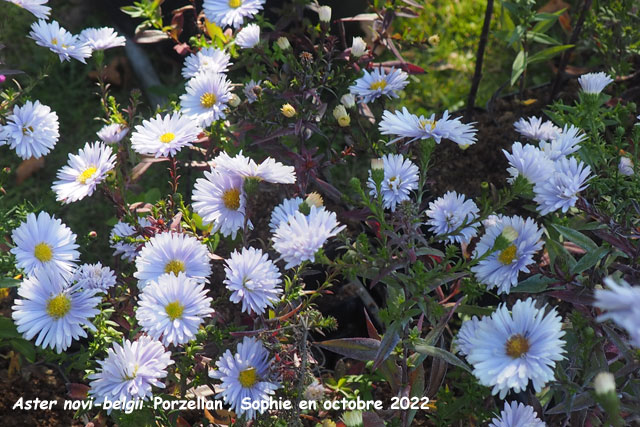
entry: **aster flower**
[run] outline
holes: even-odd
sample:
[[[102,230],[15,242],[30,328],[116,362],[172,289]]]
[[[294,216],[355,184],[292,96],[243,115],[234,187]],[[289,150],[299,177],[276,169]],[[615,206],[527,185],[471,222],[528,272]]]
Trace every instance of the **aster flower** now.
[[[45,212],[40,212],[37,217],[34,213],[27,214],[26,221],[12,232],[12,239],[16,246],[10,250],[16,257],[16,267],[23,269],[27,275],[31,275],[38,269],[47,270],[52,273],[68,277],[76,267],[75,263],[79,258],[78,246],[76,242],[76,235],[58,219]]]
[[[303,395],[304,399],[312,401],[319,401],[323,400],[326,393],[327,393],[327,389],[319,382],[315,378],[314,381],[305,388]]]
[[[24,280],[18,290],[18,294],[21,298],[14,301],[12,317],[19,331],[25,339],[30,340],[37,336],[35,345],[45,348],[49,347],[60,353],[68,348],[74,340],[88,336],[83,326],[95,331],[89,319],[100,312],[97,306],[102,298],[95,296],[98,290],[82,289],[77,286],[69,286],[67,282],[59,276],[46,270],[39,270]]]
[[[633,176],[635,172],[634,169],[634,164],[632,160],[630,158],[626,157],[620,157],[619,163],[618,166],[618,172],[620,175],[627,176]]]
[[[117,241],[116,237],[120,239],[136,235],[136,228],[119,220],[110,233],[110,245],[114,250],[114,256],[121,255],[122,260],[132,261],[136,258],[137,254],[138,245],[132,243],[128,243],[121,240]],[[151,223],[145,218],[138,218],[139,226],[143,228],[151,226]]]
[[[210,316],[214,311],[211,307],[212,298],[208,297],[204,284],[188,277],[180,271],[177,276],[170,274],[164,274],[144,288],[141,294],[136,313],[136,318],[142,328],[151,338],[159,340],[166,346],[184,344],[194,339],[196,333],[206,317]]]
[[[502,150],[506,157],[510,166],[507,170],[511,176],[507,181],[513,183],[519,174],[527,179],[530,183],[535,184],[547,180],[554,172],[555,168],[553,162],[539,149],[529,144],[523,145],[519,142],[515,142],[511,149],[512,153]]]
[[[45,6],[48,0],[5,0],[16,5],[28,11],[33,14],[36,18],[41,19],[46,19],[49,17],[51,8],[47,6]]]
[[[136,126],[131,138],[132,147],[136,152],[146,155],[153,155],[157,158],[160,157],[175,156],[183,147],[192,145],[191,142],[195,141],[202,130],[191,118],[176,112],[172,114],[168,114],[163,117],[159,113],[156,117],[149,120],[144,120],[141,125]]]
[[[159,380],[167,375],[167,367],[174,363],[171,359],[171,353],[165,350],[161,343],[143,335],[136,341],[125,340],[122,346],[116,343],[108,350],[106,359],[98,362],[100,367],[97,372],[89,375],[90,385],[89,395],[95,398],[95,403],[103,403],[106,397],[113,401],[117,400],[132,401],[140,398],[146,400],[152,398],[152,387],[164,388],[166,386]]]
[[[35,41],[37,45],[48,48],[59,56],[60,62],[67,61],[73,58],[83,63],[86,63],[85,59],[91,56],[91,47],[87,44],[79,40],[78,36],[73,35],[59,25],[57,21],[46,22],[43,18],[37,22],[34,22],[31,27],[32,31],[28,35]]]
[[[515,129],[523,136],[530,139],[539,141],[542,140],[546,141],[555,139],[562,131],[559,127],[555,126],[551,121],[544,121],[540,118],[534,116],[527,118],[521,118],[516,122],[514,124]]]
[[[473,316],[472,319],[465,321],[462,325],[456,337],[455,342],[456,347],[458,352],[466,356],[471,352],[472,341],[475,337],[476,333],[480,320],[475,316]]]
[[[558,134],[557,137],[549,142],[543,141],[540,142],[540,147],[547,157],[554,161],[578,151],[580,147],[577,145],[587,137],[580,129],[572,125],[569,128],[566,124],[561,133]]]
[[[258,165],[255,161],[242,155],[242,151],[234,157],[231,157],[223,151],[213,160],[216,170],[223,174],[233,174],[241,176],[243,178],[253,178],[271,183],[294,184],[296,179],[294,167],[290,166],[286,166],[270,157],[268,157]]]
[[[405,158],[400,154],[388,154],[383,157],[384,178],[381,185],[381,190],[384,207],[394,212],[398,204],[410,199],[410,192],[418,188],[419,172],[418,167],[410,160]],[[367,183],[371,196],[377,197],[376,184],[372,177],[371,172]]]
[[[245,17],[250,18],[263,9],[264,0],[204,0],[203,7],[207,19],[214,22],[221,27],[230,26],[237,28],[241,27]]]
[[[582,75],[578,80],[583,92],[590,94],[597,94],[601,93],[606,86],[613,82],[613,79],[607,74],[603,72],[599,72],[597,73],[590,73]]]
[[[56,144],[59,138],[59,127],[57,114],[49,107],[36,100],[35,102],[28,101],[21,107],[15,105],[13,109],[13,113],[7,117],[7,124],[0,127],[0,141],[6,141],[10,148],[14,149],[19,157],[26,160],[32,157],[39,158],[49,153]]]
[[[200,73],[187,82],[186,91],[180,98],[183,114],[196,121],[200,126],[205,127],[217,120],[226,117],[224,111],[231,96],[231,84],[224,74],[220,73],[215,74],[205,73]]]
[[[298,266],[305,261],[315,261],[315,254],[329,238],[336,235],[346,227],[338,224],[335,213],[327,211],[322,207],[310,206],[310,213],[306,216],[300,212],[296,212],[289,218],[288,222],[281,222],[273,236],[273,248],[280,253],[281,257],[286,263],[286,269]]]
[[[555,363],[563,358],[565,341],[561,339],[565,332],[561,330],[562,322],[554,308],[545,315],[544,309],[536,309],[534,299],[529,298],[525,301],[518,300],[509,312],[505,304],[501,304],[491,316],[483,318],[479,323],[471,342],[467,359],[473,366],[473,373],[482,385],[493,387],[492,394],[499,394],[500,399],[504,399],[510,389],[518,392],[525,390],[530,381],[535,391],[540,392],[547,382],[553,380]]]
[[[260,27],[256,24],[249,24],[237,33],[235,41],[238,46],[242,48],[252,48],[257,45],[260,41]]]
[[[284,222],[289,221],[289,217],[294,215],[294,213],[299,211],[300,205],[305,201],[299,197],[294,198],[286,199],[280,204],[276,206],[272,212],[271,219],[269,225],[271,233],[275,233],[276,230],[284,220]]]
[[[473,200],[466,200],[463,194],[458,195],[455,191],[449,191],[441,197],[430,203],[429,208],[425,213],[429,219],[426,223],[431,226],[429,230],[437,235],[448,235],[445,240],[451,243],[455,242],[468,244],[473,237],[477,234],[478,223],[471,224],[459,230],[458,229],[464,225],[470,223],[478,217],[479,209]]]
[[[477,142],[476,135],[477,130],[474,128],[472,123],[466,124],[462,123],[459,117],[452,119],[449,118],[448,109],[443,114],[442,118],[435,122],[435,124],[432,130],[432,136],[437,144],[443,139],[448,139],[454,142],[460,146],[460,148],[465,149]]]
[[[89,45],[92,50],[104,50],[116,47],[125,46],[126,40],[124,36],[119,36],[112,27],[103,27],[101,28],[88,28],[83,30],[79,35],[79,40]]]
[[[114,168],[116,159],[115,155],[110,147],[101,142],[97,142],[92,144],[88,143],[76,154],[69,154],[69,159],[68,164],[59,170],[57,174],[58,180],[54,182],[52,188],[57,194],[56,200],[68,204],[82,199],[93,194],[96,188],[106,177],[108,172]]]
[[[123,125],[116,123],[106,125],[97,132],[97,136],[103,141],[108,144],[114,144],[119,142],[126,136],[130,129]]]
[[[351,93],[361,98],[361,102],[366,103],[370,102],[384,95],[390,98],[397,98],[398,94],[395,92],[403,89],[408,83],[408,74],[400,70],[393,69],[387,74],[383,68],[377,68],[370,73],[364,69],[364,76],[356,80],[355,84],[349,87]]]
[[[158,279],[163,274],[170,273],[177,276],[181,272],[199,282],[207,282],[211,272],[209,253],[205,245],[196,238],[185,234],[169,232],[165,232],[156,235],[149,240],[142,249],[135,261],[137,271],[133,274],[138,280],[138,286],[141,290],[153,281]]]
[[[545,215],[560,209],[565,213],[574,206],[578,199],[578,193],[588,187],[587,181],[589,180],[591,171],[590,167],[582,162],[578,163],[575,158],[561,158],[555,162],[555,172],[545,181],[539,183],[534,186],[534,191],[535,195],[534,199],[538,204],[538,209],[541,215]]]
[[[261,249],[249,248],[243,248],[241,252],[234,251],[226,262],[225,272],[226,278],[223,282],[232,293],[230,300],[235,303],[242,303],[242,311],[250,313],[263,314],[267,307],[271,307],[280,297],[282,290],[279,286],[281,282],[281,274],[274,264]]]
[[[213,231],[220,231],[225,237],[230,235],[235,238],[237,231],[244,227],[246,199],[243,187],[243,180],[241,176],[233,174],[222,173],[215,168],[208,172],[204,172],[205,178],[200,178],[196,181],[192,198],[194,202],[192,205],[195,212],[202,218],[203,224],[213,223]],[[253,228],[252,224],[248,220],[248,227]]]
[[[209,74],[218,73],[224,73],[228,71],[228,68],[231,64],[230,59],[230,55],[224,51],[214,47],[206,47],[197,52],[186,57],[182,71],[182,76],[187,79],[194,77],[200,72]]]
[[[608,277],[603,280],[608,289],[604,290],[600,289],[595,290],[595,301],[594,306],[604,311],[597,319],[599,321],[612,320],[627,331],[631,337],[633,343],[636,347],[640,347],[640,287],[636,286],[631,286],[626,281],[622,280],[616,281],[613,277]]]
[[[547,425],[537,417],[537,413],[535,412],[533,407],[514,401],[510,403],[506,402],[505,401],[503,410],[498,418],[493,418],[489,427],[544,427]]]
[[[542,248],[543,244],[541,240],[542,231],[531,218],[524,219],[518,216],[504,217],[494,226],[487,228],[485,233],[481,238],[476,247],[474,258],[485,257],[471,268],[480,282],[487,285],[489,289],[497,287],[499,293],[509,294],[511,287],[517,285],[519,272],[529,273],[527,266],[534,262],[533,255]],[[509,244],[506,248],[490,253],[499,238]]]
[[[220,386],[221,391],[215,398],[223,397],[225,401],[238,416],[245,415],[247,419],[255,419],[256,411],[252,409],[243,410],[242,405],[243,399],[249,398],[251,402],[260,401],[268,401],[270,395],[274,394],[274,390],[278,388],[277,384],[271,382],[269,376],[270,365],[269,354],[260,341],[250,337],[244,337],[242,342],[237,345],[237,352],[233,355],[228,349],[216,362],[216,370],[210,371],[209,376],[223,382]]]
[[[75,271],[70,282],[76,282],[78,286],[84,289],[95,289],[102,292],[106,292],[110,288],[116,284],[116,280],[115,273],[108,267],[103,267],[101,263],[99,262],[95,264],[83,264]]]
[[[252,80],[246,83],[244,87],[243,92],[247,98],[247,99],[250,104],[258,100],[258,97],[262,90],[260,86],[261,81],[256,82]]]

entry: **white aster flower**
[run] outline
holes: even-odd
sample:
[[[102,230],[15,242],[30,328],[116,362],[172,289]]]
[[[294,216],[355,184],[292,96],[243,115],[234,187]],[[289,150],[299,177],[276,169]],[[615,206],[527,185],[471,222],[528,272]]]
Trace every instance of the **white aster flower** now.
[[[222,174],[233,174],[238,175],[245,179],[248,178],[254,178],[272,183],[293,184],[297,180],[293,166],[286,166],[270,157],[268,157],[258,165],[254,160],[242,155],[242,151],[234,157],[230,157],[226,152],[221,152],[213,161],[215,165],[215,169]]]
[[[384,178],[381,185],[381,190],[384,207],[394,212],[398,204],[410,199],[410,192],[418,188],[419,172],[418,167],[410,160],[405,158],[400,154],[388,154],[383,157]],[[371,175],[371,170],[367,185],[370,190],[370,196],[377,197],[376,185]]]
[[[507,181],[513,183],[519,174],[527,179],[530,183],[534,184],[546,181],[554,173],[555,169],[554,163],[539,149],[529,144],[523,145],[519,142],[515,142],[512,146],[511,153],[505,150],[502,150],[506,157],[510,166],[507,170],[511,176]]]
[[[206,317],[210,316],[215,311],[211,308],[212,298],[208,297],[204,284],[188,277],[180,271],[177,276],[170,274],[164,274],[144,288],[141,294],[136,312],[136,318],[143,330],[153,339],[160,340],[166,346],[184,344],[192,340]]]
[[[102,142],[97,142],[92,144],[88,143],[76,154],[69,154],[69,159],[68,164],[59,170],[57,174],[57,181],[53,182],[52,190],[56,192],[56,200],[68,204],[82,199],[93,194],[96,188],[106,177],[108,172],[115,167],[116,158],[111,148]]]
[[[607,74],[603,72],[599,72],[597,73],[590,73],[582,75],[578,80],[583,92],[590,94],[597,94],[601,93],[606,86],[613,82],[613,79]]]
[[[634,171],[634,164],[633,162],[630,158],[622,156],[624,157],[621,157],[618,166],[618,173],[624,176],[633,176],[635,172]]]
[[[77,268],[72,277],[71,282],[76,282],[79,287],[86,289],[95,289],[101,292],[105,292],[110,288],[116,284],[116,280],[115,273],[108,267],[104,266],[99,262],[95,264],[84,264]]]
[[[119,36],[113,28],[109,27],[102,27],[100,28],[88,28],[83,30],[79,35],[80,41],[89,45],[92,50],[104,50],[116,47],[125,46],[126,40],[124,36]]]
[[[477,142],[476,135],[477,130],[474,128],[473,123],[466,124],[462,123],[459,117],[452,119],[449,118],[448,110],[445,110],[441,119],[437,120],[432,130],[432,136],[438,144],[443,139],[448,139],[454,142],[460,146],[460,148],[465,149]]]
[[[408,76],[405,72],[392,68],[388,74],[381,68],[377,68],[370,73],[364,69],[364,76],[356,80],[354,84],[349,89],[352,94],[361,97],[361,102],[366,103],[370,102],[384,95],[390,98],[397,98],[398,94],[396,92],[403,89],[408,83]]]
[[[163,117],[159,113],[156,117],[149,120],[144,120],[141,125],[136,126],[131,138],[132,148],[137,152],[144,155],[152,155],[156,157],[162,157],[175,156],[183,147],[192,145],[191,142],[195,141],[202,130],[190,117],[176,112],[172,114],[168,114]]]
[[[108,144],[114,144],[119,142],[126,136],[130,129],[123,125],[116,123],[103,126],[97,133],[97,136],[103,141]]]
[[[282,221],[273,236],[273,248],[280,253],[281,257],[286,263],[286,269],[298,266],[305,261],[315,261],[315,254],[329,238],[336,235],[346,227],[338,223],[335,213],[327,211],[322,207],[310,206],[310,213],[306,216],[300,212],[295,212],[287,222]]]
[[[640,347],[640,287],[636,286],[630,286],[624,279],[617,282],[613,277],[608,277],[603,280],[608,289],[604,290],[600,289],[595,290],[595,301],[594,306],[604,311],[597,319],[599,321],[612,320],[617,324],[628,332],[632,339],[632,343],[637,347]]]
[[[478,207],[472,199],[466,200],[463,194],[458,195],[455,191],[449,191],[441,197],[430,203],[429,208],[425,213],[429,219],[426,223],[431,226],[429,230],[437,235],[443,235],[448,234],[445,240],[451,243],[455,242],[468,244],[473,237],[477,234],[478,223],[469,225],[472,221],[476,219],[479,212]],[[460,229],[464,224],[468,225]]]
[[[583,141],[587,136],[578,128],[572,125],[569,128],[566,124],[562,130],[554,139],[549,142],[543,141],[540,142],[540,148],[551,160],[555,161],[565,156],[567,156],[579,150],[579,143]]]
[[[322,401],[327,391],[324,386],[315,379],[314,381],[305,388],[303,395],[304,399],[312,401]]]
[[[249,24],[239,31],[237,35],[235,41],[238,46],[242,48],[252,48],[257,45],[260,41],[260,27],[256,24]]]
[[[510,389],[519,392],[526,389],[530,381],[535,391],[539,392],[550,381],[554,379],[553,369],[557,361],[563,359],[565,341],[561,339],[565,332],[561,330],[562,322],[554,308],[546,316],[543,309],[536,309],[534,299],[529,298],[525,301],[518,300],[509,312],[505,304],[500,305],[490,318],[486,317],[480,321],[471,342],[467,359],[473,366],[473,373],[482,385],[493,387],[492,394],[499,394],[500,399],[504,399]]]
[[[221,391],[215,398],[223,397],[225,402],[230,405],[231,409],[241,417],[245,415],[247,419],[254,419],[257,412],[253,409],[243,409],[242,400],[248,397],[250,402],[268,401],[270,397],[279,386],[270,381],[270,367],[271,363],[268,351],[264,347],[261,342],[254,338],[244,337],[242,342],[237,345],[237,351],[234,355],[228,349],[216,362],[217,369],[209,372],[211,378],[219,379],[222,383],[220,387]]]
[[[264,314],[266,307],[271,307],[280,297],[282,290],[279,285],[282,281],[280,272],[274,264],[262,250],[250,247],[243,248],[241,252],[234,251],[226,262],[225,272],[226,278],[223,282],[232,293],[230,300],[235,303],[242,303],[242,312]]]
[[[12,317],[19,331],[25,339],[30,340],[37,335],[35,345],[45,348],[49,347],[60,353],[68,348],[74,340],[88,336],[83,326],[95,331],[89,319],[100,312],[97,306],[102,298],[95,296],[98,290],[82,289],[77,286],[71,286],[61,277],[46,270],[39,270],[34,274],[24,280],[18,290],[18,294],[21,298],[14,301]]]
[[[352,43],[351,52],[351,56],[358,58],[362,56],[366,52],[367,48],[366,42],[360,37],[354,37]]]
[[[187,82],[186,91],[180,98],[183,114],[196,121],[199,126],[206,127],[221,118],[226,118],[224,110],[231,97],[231,84],[224,73],[200,73]]]
[[[114,256],[121,255],[122,260],[132,261],[136,258],[137,254],[138,245],[124,241],[122,239],[136,235],[136,228],[119,220],[110,233],[110,245],[114,250]],[[151,223],[145,218],[138,218],[139,226],[143,228],[151,226]],[[116,242],[116,237],[121,240]]]
[[[16,246],[10,250],[16,257],[16,267],[23,269],[27,275],[31,275],[38,269],[47,270],[53,274],[69,277],[76,267],[75,263],[79,260],[78,246],[76,242],[76,235],[58,219],[45,212],[40,212],[37,217],[34,213],[27,214],[26,221],[12,232],[12,239]]]
[[[47,6],[45,6],[48,0],[5,0],[16,5],[28,11],[33,14],[36,18],[41,19],[46,19],[49,17],[51,8]]]
[[[294,213],[299,211],[300,205],[305,201],[299,197],[294,198],[286,199],[280,204],[275,207],[272,212],[271,219],[269,225],[271,233],[275,233],[276,230],[280,225],[283,221],[286,222],[288,221],[290,216],[294,215]]]
[[[477,245],[474,255],[476,259],[482,257],[493,249],[497,239],[506,240],[510,244],[506,248],[496,251],[485,257],[475,266],[471,268],[480,282],[487,285],[489,289],[497,287],[497,292],[509,294],[511,287],[517,285],[519,272],[529,273],[527,266],[534,262],[533,255],[542,248],[543,244],[541,240],[542,232],[532,218],[523,219],[517,215],[512,217],[504,217],[494,226],[487,228]]]
[[[166,386],[159,380],[167,375],[167,367],[174,363],[171,359],[171,352],[167,351],[161,343],[143,334],[137,341],[124,340],[123,346],[116,343],[108,350],[106,359],[98,362],[100,367],[97,372],[89,375],[90,385],[89,395],[95,398],[95,403],[103,403],[106,397],[113,401],[122,400],[126,402],[138,399],[148,400],[152,398],[152,387],[164,388]]]
[[[248,102],[251,104],[257,100],[262,90],[260,86],[261,81],[256,82],[252,80],[246,83],[244,87],[243,92],[247,98]]]
[[[49,153],[56,144],[59,138],[59,126],[57,114],[49,107],[36,100],[35,102],[28,101],[21,107],[15,105],[13,109],[13,113],[7,117],[7,124],[0,127],[0,141],[6,141],[11,149],[15,150],[17,155],[23,159],[28,159],[32,157],[39,158]]]
[[[92,51],[90,46],[81,40],[77,36],[70,33],[59,25],[57,21],[46,22],[42,19],[33,23],[29,35],[35,41],[37,45],[48,48],[59,56],[60,62],[67,61],[73,58],[83,63],[86,63],[85,59],[91,56]]]
[[[515,130],[525,137],[533,140],[544,141],[555,139],[562,131],[559,127],[555,126],[551,121],[543,121],[541,117],[539,118],[535,116],[527,118],[521,118],[516,122],[514,124]]]
[[[588,187],[587,181],[589,180],[591,171],[590,167],[582,162],[578,163],[575,158],[561,158],[555,162],[555,172],[545,181],[539,183],[534,186],[534,191],[535,195],[534,199],[538,204],[538,210],[542,216],[560,209],[565,213],[574,206],[578,199],[578,193]]]
[[[228,68],[231,64],[230,59],[230,55],[224,51],[214,47],[206,47],[197,52],[186,57],[182,71],[182,76],[186,79],[194,77],[200,73],[205,73],[209,74],[218,73],[224,73],[228,71]]]
[[[205,245],[196,238],[185,234],[169,232],[165,232],[156,235],[149,240],[142,249],[135,261],[137,271],[133,274],[138,280],[138,288],[142,289],[162,275],[169,273],[177,276],[181,272],[199,282],[207,282],[211,272],[209,253]]]
[[[492,420],[488,427],[544,427],[547,425],[537,417],[537,413],[535,412],[533,407],[514,401],[510,403],[506,402],[504,404],[504,408],[501,412],[500,417],[492,419]]]
[[[460,329],[455,339],[455,345],[458,352],[466,356],[471,352],[472,341],[475,337],[476,333],[480,320],[475,316],[473,316],[472,319],[466,321],[462,324]]]
[[[245,17],[251,18],[261,10],[263,9],[264,0],[204,0],[203,7],[207,19],[214,22],[221,27],[230,26],[237,28],[241,27]]]

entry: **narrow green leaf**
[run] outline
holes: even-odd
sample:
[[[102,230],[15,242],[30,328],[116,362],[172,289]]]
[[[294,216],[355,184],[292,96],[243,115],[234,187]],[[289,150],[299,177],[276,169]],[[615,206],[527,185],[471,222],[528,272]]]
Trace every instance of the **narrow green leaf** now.
[[[553,228],[554,228],[564,237],[570,241],[574,243],[586,251],[595,251],[598,247],[595,242],[582,233],[573,229],[556,224],[552,224]]]
[[[375,359],[380,345],[380,341],[369,338],[345,338],[341,339],[337,339],[314,343],[318,346],[339,354],[343,356],[362,361],[370,361]]]
[[[387,358],[392,351],[393,351],[400,339],[398,332],[401,326],[399,322],[393,322],[389,327],[385,333],[381,342],[380,343],[377,354],[376,354],[373,365],[373,369],[376,370]]]
[[[527,63],[526,54],[524,50],[520,50],[514,61],[512,65],[511,84],[513,86],[520,76],[524,71]]]
[[[35,346],[30,342],[26,340],[19,338],[15,339],[11,339],[10,342],[11,346],[17,351],[24,356],[26,360],[30,363],[35,363],[36,353]]]
[[[12,319],[5,317],[0,317],[0,338],[20,338],[21,334],[17,330],[15,325]]]
[[[538,32],[533,32],[533,31],[529,33],[528,32],[528,37],[530,37],[534,42],[550,45],[558,45],[561,43],[552,37],[542,33]]]
[[[574,47],[571,43],[567,45],[562,45],[550,47],[536,53],[532,55],[528,58],[528,63],[531,64],[544,61],[549,59],[553,57],[559,53],[567,49]]]
[[[536,274],[519,283],[515,288],[511,289],[511,293],[539,293],[544,292],[547,288],[549,284],[555,281],[553,278],[545,277],[540,274]]]
[[[571,271],[572,274],[578,274],[591,268],[596,265],[599,261],[607,255],[610,249],[605,247],[600,247],[593,251],[589,251],[583,256],[578,261]]]
[[[17,287],[20,285],[21,281],[10,277],[1,277],[0,280],[0,288],[6,288]]]
[[[429,345],[422,344],[418,344],[414,346],[415,351],[419,352],[419,353],[434,357],[437,357],[445,361],[450,364],[457,366],[471,373],[470,367],[456,356],[448,351],[441,348]]]

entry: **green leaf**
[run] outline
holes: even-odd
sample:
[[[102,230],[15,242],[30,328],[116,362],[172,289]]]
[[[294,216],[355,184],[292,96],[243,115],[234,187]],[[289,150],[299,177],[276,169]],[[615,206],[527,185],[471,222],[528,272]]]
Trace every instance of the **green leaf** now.
[[[516,84],[515,83],[526,68],[527,63],[526,54],[523,48],[518,54],[515,59],[512,65],[511,84],[512,85]]]
[[[583,256],[578,261],[571,271],[572,274],[578,274],[591,268],[596,265],[599,261],[607,255],[610,249],[605,247],[600,247],[593,251],[589,251]]]
[[[315,343],[318,346],[339,354],[346,357],[361,361],[370,361],[376,358],[380,345],[380,341],[369,338],[344,338],[340,339],[329,340]]]
[[[495,310],[494,308],[474,306],[475,305],[461,305],[455,310],[459,314],[464,314],[482,316],[491,315]]]
[[[0,317],[0,338],[20,338],[21,334],[17,330],[15,325],[12,319],[5,317]]]
[[[400,330],[401,326],[400,322],[393,322],[389,327],[385,333],[381,342],[380,343],[373,365],[373,369],[375,370],[386,360],[389,355],[395,348],[400,339],[398,332]]]
[[[423,344],[415,344],[414,349],[419,353],[434,357],[440,358],[448,363],[461,368],[465,370],[470,373],[472,372],[468,365],[461,360],[456,356],[448,351],[441,348],[429,345]]]
[[[529,33],[528,34],[528,38],[529,37],[534,41],[538,43],[546,44],[551,45],[558,45],[561,43],[552,37],[542,33],[538,32],[533,32],[533,31]]]
[[[36,350],[34,345],[29,341],[19,338],[11,339],[10,342],[11,346],[17,351],[24,356],[24,357],[28,362],[33,363],[35,362],[36,354]]]
[[[574,243],[586,251],[593,251],[598,249],[598,245],[585,235],[571,228],[570,228],[555,224],[552,224],[553,228],[554,228],[564,237],[570,241]]]
[[[544,292],[547,288],[549,284],[555,281],[555,279],[543,276],[540,274],[536,274],[519,283],[516,287],[511,289],[511,293],[539,293]]]
[[[549,59],[553,57],[559,53],[567,49],[574,47],[571,43],[567,45],[562,45],[550,47],[536,53],[532,55],[528,58],[528,63],[531,64],[544,61]]]
[[[20,285],[21,281],[10,277],[1,277],[0,280],[0,288],[6,288],[17,287]]]

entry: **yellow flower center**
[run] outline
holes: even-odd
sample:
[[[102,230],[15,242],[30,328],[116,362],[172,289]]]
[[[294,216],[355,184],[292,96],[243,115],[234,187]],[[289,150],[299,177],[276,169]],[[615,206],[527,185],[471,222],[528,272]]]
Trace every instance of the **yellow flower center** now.
[[[217,100],[215,94],[207,92],[200,97],[201,106],[205,108],[212,108],[216,102]]]
[[[514,334],[507,342],[505,348],[506,354],[515,359],[520,357],[528,352],[530,348],[530,343],[525,337],[520,334]]]
[[[51,246],[44,242],[36,244],[34,250],[34,255],[39,261],[43,262],[47,262],[51,260],[53,256],[53,252]]]
[[[170,132],[166,133],[160,136],[160,142],[164,143],[168,143],[174,140],[175,138],[175,134]]]
[[[82,184],[86,184],[86,181],[90,178],[97,172],[97,168],[93,166],[91,166],[86,169],[77,177],[77,181],[81,183]]]
[[[517,250],[515,245],[511,245],[505,249],[499,254],[498,259],[503,265],[507,265],[511,264],[516,257],[517,253]]]
[[[342,127],[344,127],[349,126],[350,122],[350,118],[347,114],[346,116],[341,116],[338,120],[339,125]]]
[[[230,0],[228,1],[229,7],[233,8],[237,8],[241,6],[242,4],[242,0]]]
[[[370,90],[382,90],[386,88],[387,84],[388,83],[384,80],[380,80],[382,81],[378,81],[371,83],[370,88]]]
[[[132,380],[136,378],[138,369],[139,369],[139,365],[137,364],[135,364],[133,368],[133,372],[130,374],[125,374],[123,378],[124,380],[129,381],[127,380]]]
[[[32,126],[27,126],[22,128],[23,135],[26,135],[28,133],[32,133],[34,130]]]
[[[56,45],[58,44],[57,38],[52,38],[51,43],[51,44]]]
[[[420,126],[425,130],[430,130],[432,131],[435,127],[435,121],[431,120],[420,120]],[[427,129],[428,126],[431,129]]]
[[[238,379],[241,385],[246,388],[249,388],[253,386],[258,382],[258,378],[257,373],[255,368],[251,367],[240,372]]]
[[[47,301],[46,310],[47,314],[48,314],[55,319],[58,319],[63,317],[70,311],[71,307],[71,302],[69,298],[64,294],[60,294],[50,299]]]
[[[164,269],[165,273],[172,273],[177,276],[181,272],[185,272],[185,266],[184,262],[181,261],[176,259],[172,259],[174,260],[171,260],[166,264]]]
[[[165,311],[169,317],[172,321],[181,318],[184,310],[184,306],[179,303],[181,302],[177,301],[175,301],[170,303],[165,306]]]
[[[224,204],[227,209],[234,210],[238,210],[240,206],[240,190],[233,188],[224,192],[222,199]]]

